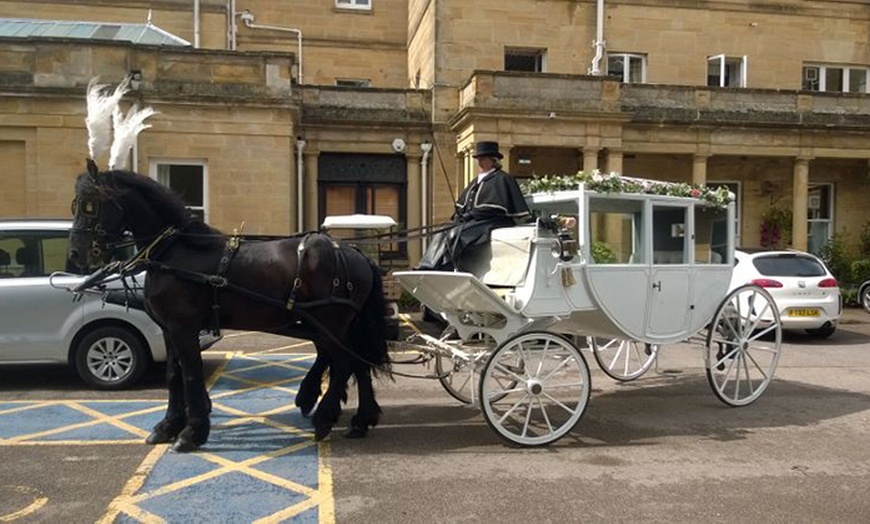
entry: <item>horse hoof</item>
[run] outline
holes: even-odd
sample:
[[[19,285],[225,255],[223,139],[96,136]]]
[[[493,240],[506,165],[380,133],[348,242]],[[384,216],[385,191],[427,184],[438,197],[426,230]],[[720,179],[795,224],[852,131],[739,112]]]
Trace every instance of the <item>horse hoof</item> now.
[[[177,453],[187,453],[192,452],[197,450],[199,446],[191,441],[184,439],[179,438],[170,448],[171,451]]]
[[[369,428],[361,427],[363,428],[357,427],[351,427],[344,433],[344,437],[350,439],[357,439],[364,438],[367,434]]]
[[[168,434],[155,432],[151,432],[146,439],[145,443],[149,445],[165,444],[171,442],[172,442],[173,438]]]
[[[317,442],[321,441],[327,437],[331,433],[331,428],[327,427],[327,428],[315,428],[314,440]]]

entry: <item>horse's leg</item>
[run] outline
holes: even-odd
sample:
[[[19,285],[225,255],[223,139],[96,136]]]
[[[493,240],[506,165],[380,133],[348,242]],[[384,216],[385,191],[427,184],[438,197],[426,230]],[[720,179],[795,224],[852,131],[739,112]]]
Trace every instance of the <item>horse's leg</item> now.
[[[183,430],[179,433],[171,449],[176,452],[191,452],[206,443],[210,432],[210,420],[209,416],[210,400],[205,385],[202,359],[198,341],[198,330],[176,325],[172,331],[172,338],[176,341],[175,345],[181,370],[187,418],[187,423]]]
[[[184,399],[184,387],[180,365],[174,345],[169,336],[164,333],[164,339],[167,352],[166,377],[168,392],[168,405],[166,413],[163,419],[155,425],[146,439],[146,443],[152,445],[172,442],[186,425],[186,419]]]
[[[323,375],[329,367],[327,359],[318,351],[316,359],[301,383],[295,398],[295,404],[300,410],[303,416],[307,416],[311,412],[322,392],[322,379]]]
[[[356,362],[354,365],[354,375],[358,384],[359,405],[356,413],[351,420],[351,424],[345,435],[348,438],[362,438],[367,434],[369,427],[375,427],[380,420],[381,410],[376,401],[372,381],[372,373],[371,366],[362,362]]]
[[[336,358],[336,351],[342,351],[332,346],[332,356],[330,360],[330,375],[327,389],[312,418],[315,429],[315,440],[320,441],[328,435],[341,413],[341,401],[347,398],[347,383],[351,375],[351,368],[348,362],[342,358]]]

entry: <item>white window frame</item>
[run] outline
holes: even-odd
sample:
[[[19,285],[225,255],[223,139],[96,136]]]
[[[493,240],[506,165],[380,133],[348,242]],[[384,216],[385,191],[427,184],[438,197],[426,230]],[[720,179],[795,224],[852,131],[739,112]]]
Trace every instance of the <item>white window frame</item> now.
[[[708,180],[705,185],[711,188],[716,188],[722,185],[726,186],[735,193],[735,219],[734,223],[735,233],[735,239],[734,246],[741,246],[742,229],[741,225],[742,215],[742,182],[738,180]]]
[[[745,54],[741,57],[728,56],[724,54],[717,54],[719,55],[708,56],[707,60],[708,64],[708,72],[710,63],[719,62],[719,83],[718,87],[739,87],[743,88],[747,87],[748,63],[748,58]],[[737,71],[738,77],[736,82],[732,82],[733,85],[725,85],[726,76],[726,72],[729,65],[737,64]],[[713,88],[718,86],[709,86]]]
[[[536,58],[536,65],[539,69],[535,71],[527,71],[530,72],[538,72],[542,73],[547,71],[547,48],[529,48],[513,47],[505,46],[503,54],[503,58],[506,59],[508,55],[527,56]],[[519,71],[513,69],[509,71]]]
[[[368,11],[372,10],[372,4],[373,0],[335,0],[335,7],[340,9],[367,10]]]
[[[202,167],[203,201],[202,206],[187,206],[189,209],[202,211],[203,215],[203,221],[208,224],[209,218],[209,194],[208,190],[209,186],[209,177],[207,160],[201,159],[155,158],[157,159],[150,159],[149,166],[149,176],[162,185],[167,186],[166,181],[161,179],[159,166],[164,165],[189,165]]]
[[[853,70],[862,70],[865,74],[865,87],[864,91],[855,91],[862,93],[870,93],[870,67],[866,66],[860,66],[839,64],[805,63],[801,69],[801,77],[800,88],[804,91],[804,83],[808,70],[815,69],[817,77],[815,80],[818,84],[818,90],[808,89],[814,92],[842,92],[846,93],[850,92],[850,77]],[[843,91],[829,91],[827,88],[827,69],[840,69],[843,73]]]
[[[813,224],[826,224],[826,236],[821,242],[816,244],[817,248],[824,246],[834,233],[835,201],[835,187],[833,183],[815,183],[810,184],[811,188],[828,187],[828,199],[827,206],[829,213],[829,217],[812,218],[811,208],[810,210],[811,199],[808,197],[807,208],[807,243],[808,249],[811,249],[810,242],[810,237],[813,231]]]
[[[645,55],[636,53],[607,53],[607,69],[609,74],[610,61],[616,58],[621,58],[623,63],[622,82],[625,83],[647,83],[647,58]],[[630,65],[632,60],[639,60],[641,64],[641,79],[632,79],[630,75],[631,71]]]

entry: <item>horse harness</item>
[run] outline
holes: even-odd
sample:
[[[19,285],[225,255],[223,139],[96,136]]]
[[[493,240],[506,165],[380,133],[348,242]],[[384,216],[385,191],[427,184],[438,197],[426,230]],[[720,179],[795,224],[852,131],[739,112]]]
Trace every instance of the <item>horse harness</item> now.
[[[299,276],[311,233],[304,235],[297,248],[297,275],[294,279],[287,300],[282,300],[267,296],[231,282],[226,275],[240,247],[242,240],[237,232],[228,238],[215,271],[210,274],[171,266],[157,259],[179,238],[179,231],[171,227],[165,230],[143,250],[121,268],[119,272],[123,274],[132,274],[138,272],[140,267],[172,275],[180,279],[195,283],[209,285],[213,290],[213,300],[212,305],[213,317],[211,331],[216,335],[220,335],[220,311],[219,298],[222,291],[226,290],[256,301],[294,312],[317,328],[324,329],[306,310],[328,305],[343,305],[351,307],[358,313],[360,308],[350,297],[355,287],[348,276],[346,255],[339,244],[331,237],[330,241],[336,261],[336,275],[332,283],[332,296],[318,300],[298,301],[298,294],[304,280]],[[339,296],[344,281],[347,296]]]

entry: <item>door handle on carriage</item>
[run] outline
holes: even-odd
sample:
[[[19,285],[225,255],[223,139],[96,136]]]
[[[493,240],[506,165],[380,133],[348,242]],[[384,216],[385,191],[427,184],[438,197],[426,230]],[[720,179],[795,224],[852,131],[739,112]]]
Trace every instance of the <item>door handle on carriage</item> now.
[[[652,284],[652,287],[660,292],[661,290],[661,281],[659,281]]]

